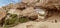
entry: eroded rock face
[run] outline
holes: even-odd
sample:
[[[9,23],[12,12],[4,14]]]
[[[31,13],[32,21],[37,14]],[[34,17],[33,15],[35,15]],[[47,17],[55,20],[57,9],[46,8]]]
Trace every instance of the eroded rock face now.
[[[30,3],[28,4],[33,3],[37,2],[37,0],[36,0],[22,0],[22,2],[26,3]]]
[[[22,10],[20,9],[11,9],[7,12],[11,14],[16,14],[21,17],[27,17],[29,19],[33,20],[38,19],[38,15],[33,7],[26,7],[26,8]]]
[[[17,9],[10,9],[8,12],[8,13],[13,14],[21,15],[21,10]]]
[[[58,21],[58,20],[60,16],[57,15],[60,15],[59,13],[60,13],[60,8],[59,7],[60,7],[60,2],[59,2],[60,0],[35,0],[33,2],[29,0],[26,0],[24,1],[24,0],[22,2],[26,3],[30,5],[31,4],[32,6],[34,6],[34,7],[36,6],[39,7],[43,9],[43,8],[46,9],[47,12],[46,17],[45,17],[46,19],[43,20],[48,20],[49,19],[51,21],[51,20],[55,22],[55,21]],[[56,16],[58,16],[58,17],[56,17]],[[56,18],[54,18],[55,16]],[[33,5],[32,5],[33,4]],[[53,18],[54,18],[54,19]],[[58,18],[58,19],[57,18]]]
[[[59,11],[50,11],[45,19],[47,20],[45,21],[52,22],[56,22],[54,23],[60,22],[59,19],[60,21],[60,15]]]
[[[32,20],[32,21],[39,21],[34,23],[33,22],[29,23],[23,25],[27,27],[23,27],[22,25],[18,25],[21,26],[20,28],[22,27],[22,28],[58,28],[59,26],[58,25],[60,25],[60,23],[57,22],[60,22],[60,0],[22,0],[22,2],[18,4],[15,4],[16,6],[14,6],[12,7],[12,5],[10,7],[7,8],[9,9],[8,13],[11,13],[11,14],[16,14],[22,17],[27,17],[29,20]],[[0,17],[2,17],[0,19],[2,21],[3,18],[6,16],[6,12],[2,9],[0,14],[1,15]],[[58,24],[57,27],[55,27],[56,26],[56,23]],[[44,22],[44,23],[41,23],[41,22]],[[42,10],[44,10],[43,12]],[[53,24],[53,23],[55,23]],[[10,8],[10,9],[9,8]],[[36,9],[37,9],[37,10]],[[41,9],[41,10],[40,9]],[[40,11],[39,10],[40,10]],[[46,23],[47,22],[47,23]],[[49,23],[48,22],[49,22]],[[26,25],[27,25],[27,26]],[[16,27],[15,27],[16,28]],[[18,28],[19,28],[19,27]]]
[[[59,2],[60,3],[59,1],[60,1],[60,0],[22,0],[22,2],[18,4],[16,4],[16,6],[13,7],[11,6],[12,7],[11,10],[12,10],[12,8],[16,9],[16,11],[13,10],[14,12],[11,11],[11,12],[19,15],[26,16],[30,18],[35,19],[36,16],[36,20],[38,18],[38,16],[41,17],[41,16],[39,16],[39,14],[35,12],[36,6],[37,8],[41,8],[43,10],[46,11],[47,14],[46,13],[44,17],[42,17],[42,18],[45,18],[43,20],[45,20],[46,21],[48,19],[50,20],[50,18],[48,18],[52,16],[53,17],[53,15],[58,15],[60,12],[59,10],[60,9],[59,6],[60,6]],[[51,19],[55,20],[56,22],[57,18],[56,18],[56,20],[52,18]],[[55,11],[59,11],[59,12],[57,12],[55,13]],[[58,13],[58,14],[55,14]],[[20,12],[20,11],[22,11]],[[41,19],[41,18],[40,18]]]
[[[47,10],[51,9],[55,9],[60,10],[59,6],[60,8],[59,4],[60,6],[60,1],[59,3],[60,0],[22,0],[23,3],[26,3],[33,6],[39,6],[43,8],[46,8]]]
[[[2,24],[5,19],[7,13],[5,12],[7,11],[1,8],[0,9],[0,22],[1,26]]]
[[[38,18],[38,14],[36,13],[34,8],[32,7],[27,7],[26,9],[22,11],[22,15],[25,16],[26,16],[31,19],[33,20]]]

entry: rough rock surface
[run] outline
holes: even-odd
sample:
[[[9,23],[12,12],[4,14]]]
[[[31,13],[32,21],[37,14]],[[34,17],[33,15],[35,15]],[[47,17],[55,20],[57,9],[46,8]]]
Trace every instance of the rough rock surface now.
[[[43,8],[45,8],[49,10],[50,9],[55,9],[60,10],[59,6],[60,8],[59,4],[60,6],[60,1],[59,3],[60,0],[22,0],[22,2],[26,3],[33,6],[39,6]]]
[[[27,22],[27,23],[20,24],[12,28],[60,28],[59,26],[60,26],[60,23],[59,22],[60,22],[60,0],[22,0],[22,2],[21,3],[15,4],[16,6],[10,8],[12,11],[9,12],[10,13],[11,12],[11,13],[14,13],[21,16],[26,16],[29,17],[31,19],[32,18],[32,19],[36,19],[36,21],[38,21],[38,22]],[[41,9],[47,12],[46,13],[45,16],[42,17],[42,16],[40,16],[40,14],[36,13],[36,10],[35,10],[37,8],[37,9]],[[14,9],[11,9],[14,8]],[[12,6],[12,5],[11,5]],[[15,9],[15,10],[14,10]]]
[[[5,12],[7,11],[1,8],[0,9],[0,25],[1,23],[1,26],[4,21],[7,13]]]
[[[15,11],[16,12],[19,12],[17,13],[18,15],[28,16],[28,17],[31,17],[32,16],[32,17],[36,15],[38,16],[38,14],[35,11],[36,8],[39,8],[43,10],[45,9],[46,12],[47,13],[46,16],[43,17],[43,18],[45,17],[46,19],[43,20],[47,20],[47,19],[50,19],[48,17],[51,17],[51,16],[53,17],[53,15],[58,15],[60,13],[60,11],[59,11],[59,6],[60,4],[59,3],[60,0],[22,0],[22,2],[20,3],[15,4],[17,6],[11,7],[11,10],[13,8],[17,10],[20,10],[21,12],[18,11]],[[12,6],[13,4],[10,4],[10,6]],[[14,12],[13,12],[14,13]],[[19,14],[18,13],[19,13]],[[57,14],[56,14],[57,13]],[[56,16],[55,16],[56,17]],[[40,18],[41,19],[41,18]],[[54,19],[55,20],[55,19]]]
[[[33,7],[36,7],[36,6],[43,9],[46,9],[46,11],[48,11],[47,14],[44,20],[48,20],[49,19],[50,20],[50,19],[53,20],[55,22],[55,21],[58,21],[58,20],[60,16],[58,16],[58,15],[60,15],[59,13],[60,13],[59,9],[60,10],[60,8],[59,8],[60,6],[59,5],[60,5],[60,2],[59,2],[60,0],[35,0],[35,1],[32,1],[32,0],[26,0],[24,1],[24,0],[22,2],[27,3],[27,5],[32,5]],[[58,17],[56,17],[57,15]],[[52,17],[50,18],[50,17]],[[32,4],[33,4],[33,5]],[[54,17],[55,17],[55,18]],[[54,18],[54,19],[53,18]],[[56,19],[55,19],[56,18]],[[57,19],[58,18],[58,19]]]

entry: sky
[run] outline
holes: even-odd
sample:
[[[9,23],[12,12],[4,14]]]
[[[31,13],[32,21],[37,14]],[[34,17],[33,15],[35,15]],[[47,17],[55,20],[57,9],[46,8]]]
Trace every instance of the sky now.
[[[0,7],[7,5],[10,3],[14,3],[14,4],[22,1],[20,0],[0,0]]]

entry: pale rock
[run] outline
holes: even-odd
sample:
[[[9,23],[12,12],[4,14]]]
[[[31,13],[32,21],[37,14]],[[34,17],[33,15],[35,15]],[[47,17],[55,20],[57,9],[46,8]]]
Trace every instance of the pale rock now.
[[[22,0],[22,2],[27,3],[34,3],[38,1],[36,0]]]
[[[22,11],[23,16],[29,16],[36,15],[35,11],[33,7],[30,7],[26,8],[26,9]]]
[[[21,14],[21,10],[17,9],[11,9],[7,12],[11,14],[15,14],[20,15]]]

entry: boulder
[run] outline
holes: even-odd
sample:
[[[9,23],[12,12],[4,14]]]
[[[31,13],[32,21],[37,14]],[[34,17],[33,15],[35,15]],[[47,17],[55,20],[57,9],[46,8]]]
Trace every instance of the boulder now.
[[[31,19],[33,20],[38,18],[38,15],[33,7],[27,7],[26,9],[22,11],[22,15],[25,16],[26,16]]]

